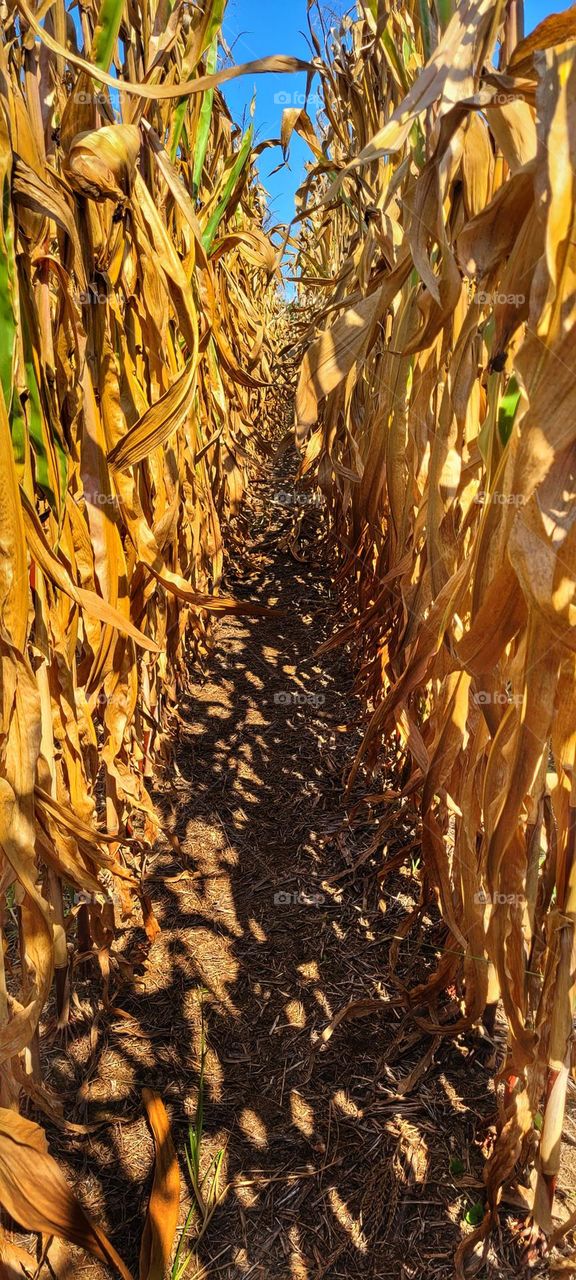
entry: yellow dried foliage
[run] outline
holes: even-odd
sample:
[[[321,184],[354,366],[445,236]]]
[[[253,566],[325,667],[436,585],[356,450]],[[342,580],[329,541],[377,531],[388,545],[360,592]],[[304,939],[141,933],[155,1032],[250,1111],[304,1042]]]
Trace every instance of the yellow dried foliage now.
[[[508,1039],[498,1140],[486,1169],[487,1207],[484,1221],[458,1254],[459,1275],[475,1242],[487,1239],[504,1183],[537,1143],[533,1116],[542,1111],[534,1205],[536,1222],[549,1230],[571,1056],[576,970],[576,770],[576,525],[575,226],[576,214],[576,10],[552,16],[522,40],[520,7],[487,0],[463,0],[451,13],[414,4],[392,9],[376,0],[362,0],[359,17],[330,37],[322,71],[324,105],[316,131],[321,153],[300,191],[301,226],[293,241],[303,356],[295,402],[303,474],[315,475],[326,497],[352,617],[341,638],[355,645],[369,722],[349,785],[386,757],[399,769],[401,788],[384,799],[398,815],[417,799],[421,818],[424,902],[435,901],[446,925],[446,945],[436,973],[405,997],[408,1010],[431,1035],[453,1036],[503,1010]],[[460,994],[460,1015],[436,1002],[445,989]]]
[[[59,1023],[66,1022],[70,949],[109,957],[117,914],[142,920],[151,939],[158,930],[140,883],[140,849],[157,831],[147,783],[193,658],[210,643],[210,617],[224,611],[259,611],[222,594],[222,523],[239,513],[271,373],[271,329],[279,313],[277,253],[264,229],[266,204],[255,173],[252,125],[243,136],[231,119],[218,85],[248,68],[216,69],[224,0],[174,7],[156,0],[96,0],[68,13],[64,0],[49,0],[36,10],[21,0],[5,5],[0,54],[0,846],[0,1104],[9,1159],[0,1161],[0,1200],[24,1226],[62,1234],[109,1258],[117,1257],[74,1202],[46,1151],[41,1131],[14,1115],[22,1087],[47,1109],[59,1106],[39,1080],[38,1025],[54,982]],[[157,1274],[170,1251],[176,1220],[158,1243],[153,1231],[147,1242],[147,1272]],[[289,72],[303,65],[293,58],[271,57],[250,65],[249,71]],[[46,1205],[39,1210],[29,1171],[39,1159],[46,1163]]]

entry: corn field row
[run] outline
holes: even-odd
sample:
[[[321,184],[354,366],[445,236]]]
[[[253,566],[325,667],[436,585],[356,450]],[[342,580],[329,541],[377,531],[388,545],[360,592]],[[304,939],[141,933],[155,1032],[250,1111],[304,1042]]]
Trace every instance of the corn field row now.
[[[379,0],[360,0],[358,10],[320,43],[321,18],[310,30],[324,103],[317,122],[300,106],[285,111],[281,138],[286,154],[296,130],[313,153],[288,245],[299,286],[289,342],[302,359],[295,404],[302,477],[324,492],[349,621],[335,640],[352,647],[367,714],[365,738],[348,780],[349,791],[385,762],[394,782],[380,794],[384,829],[417,804],[422,838],[421,903],[402,931],[407,941],[432,902],[441,911],[447,937],[435,971],[413,990],[398,986],[388,1006],[406,1009],[424,1038],[455,1037],[483,1021],[490,1035],[504,1016],[508,1049],[497,1080],[501,1120],[486,1171],[486,1217],[458,1249],[457,1273],[463,1276],[472,1251],[488,1245],[504,1184],[530,1167],[533,1221],[549,1237],[573,1047],[576,959],[575,756],[575,462],[574,289],[576,18],[570,9],[523,38],[521,0],[440,0],[391,8]],[[264,229],[267,205],[256,175],[254,127],[235,128],[218,86],[239,73],[298,71],[308,65],[281,55],[222,70],[219,55],[225,0],[193,5],[102,0],[69,12],[63,0],[5,3],[0,51],[0,430],[1,434],[0,569],[2,700],[0,748],[2,931],[0,954],[0,1203],[23,1228],[72,1239],[129,1276],[107,1238],[84,1214],[48,1153],[43,1131],[17,1112],[22,1097],[61,1123],[63,1106],[41,1081],[39,1020],[66,1027],[73,967],[89,956],[99,960],[106,1002],[117,925],[137,915],[152,941],[158,928],[142,883],[142,860],[158,829],[149,786],[192,662],[209,647],[214,613],[259,610],[223,594],[223,528],[240,513],[251,459],[268,451],[259,433],[285,319],[277,291],[278,253]],[[144,1099],[160,1156],[141,1256],[141,1280],[157,1280],[170,1257],[178,1213],[178,1176],[162,1104],[152,1093]],[[367,1000],[361,1012],[386,1015],[386,1002]]]
[[[104,1235],[88,1221],[48,1154],[43,1131],[16,1113],[21,1096],[62,1124],[62,1103],[41,1082],[38,1027],[43,1013],[65,1028],[73,966],[91,956],[100,963],[105,1002],[119,921],[142,920],[151,940],[158,928],[142,885],[142,855],[158,831],[148,787],[192,660],[208,648],[213,614],[253,608],[222,594],[222,523],[238,514],[271,372],[271,329],[278,318],[276,250],[262,229],[267,206],[256,175],[253,124],[243,132],[233,124],[219,86],[245,68],[217,69],[224,0],[195,5],[94,0],[71,12],[62,0],[46,0],[35,10],[19,0],[4,5],[0,63],[0,431],[1,435],[0,576],[2,695],[0,747],[2,934],[0,950],[0,1203],[22,1227],[74,1240],[128,1274]],[[141,1276],[158,1276],[158,1233],[164,1231],[164,1262],[176,1229],[164,1200],[175,1192],[173,1183],[153,1193],[147,1256],[144,1244]],[[146,1103],[166,1171],[166,1115],[153,1096]],[[298,61],[278,56],[250,65],[249,71],[293,71]],[[9,1260],[15,1254],[3,1233],[0,1256]]]
[[[576,968],[575,624],[576,542],[575,218],[576,18],[574,9],[548,18],[524,39],[520,3],[485,0],[389,7],[377,0],[362,0],[359,20],[346,19],[320,49],[323,107],[317,127],[305,112],[286,113],[284,135],[299,129],[316,153],[299,195],[299,222],[292,241],[303,357],[295,401],[302,476],[318,483],[326,498],[350,620],[337,638],[353,647],[367,714],[365,737],[349,777],[349,788],[391,757],[397,783],[375,799],[383,808],[383,832],[416,802],[422,823],[422,902],[402,931],[407,940],[432,902],[438,904],[447,939],[434,972],[414,990],[399,989],[390,1004],[405,1009],[427,1037],[455,1037],[483,1020],[491,1034],[498,1009],[507,1023],[507,1052],[497,1079],[500,1113],[496,1144],[485,1170],[486,1216],[457,1252],[459,1276],[472,1252],[488,1242],[504,1183],[533,1165],[531,1201],[536,1226],[549,1235],[573,1045]],[[386,1004],[376,1000],[342,1012],[386,1015]],[[442,993],[457,990],[461,1012],[455,1017]]]

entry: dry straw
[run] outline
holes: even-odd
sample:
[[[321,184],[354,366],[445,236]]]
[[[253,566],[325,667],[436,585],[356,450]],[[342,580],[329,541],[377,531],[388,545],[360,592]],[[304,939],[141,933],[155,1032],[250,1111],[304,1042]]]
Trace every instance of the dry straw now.
[[[301,226],[293,242],[301,315],[309,322],[296,400],[296,427],[304,473],[316,474],[327,502],[353,620],[340,637],[356,646],[369,721],[350,783],[393,751],[402,787],[397,809],[418,799],[422,824],[423,900],[437,903],[446,926],[446,949],[430,979],[405,997],[423,1032],[452,1037],[503,1010],[508,1032],[497,1143],[485,1171],[487,1206],[484,1220],[458,1253],[458,1273],[476,1242],[487,1241],[504,1182],[535,1160],[534,1211],[537,1224],[549,1232],[571,1058],[576,964],[575,628],[576,616],[574,297],[575,259],[576,18],[573,9],[545,20],[529,38],[523,40],[521,6],[484,0],[396,6],[362,0],[360,17],[327,34],[322,77],[324,103],[317,129],[318,158],[300,191]],[[441,992],[460,993],[461,1015],[442,1009]],[[285,125],[307,135],[311,120],[294,114]]]

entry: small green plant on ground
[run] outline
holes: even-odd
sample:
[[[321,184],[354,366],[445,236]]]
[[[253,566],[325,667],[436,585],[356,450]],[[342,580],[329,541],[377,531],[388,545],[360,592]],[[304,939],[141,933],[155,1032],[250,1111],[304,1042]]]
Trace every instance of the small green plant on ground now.
[[[204,1122],[204,1095],[207,1046],[203,1012],[202,1008],[200,1062],[197,1103],[194,1122],[189,1125],[185,1157],[194,1199],[185,1220],[180,1236],[171,1272],[171,1280],[183,1280],[194,1257],[198,1245],[208,1227],[216,1209],[223,1199],[227,1188],[221,1188],[221,1174],[225,1148],[221,1147],[212,1157],[205,1173],[201,1174],[202,1143]],[[195,1224],[197,1232],[191,1242],[191,1236]],[[192,1246],[185,1252],[188,1243]]]

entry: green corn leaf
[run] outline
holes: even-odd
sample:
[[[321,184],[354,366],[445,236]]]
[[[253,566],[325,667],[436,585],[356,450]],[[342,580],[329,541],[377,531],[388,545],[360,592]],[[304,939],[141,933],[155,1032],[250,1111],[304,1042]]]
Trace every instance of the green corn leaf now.
[[[511,434],[520,397],[520,390],[516,379],[513,374],[509,379],[505,394],[500,401],[498,412],[498,429],[500,438],[503,445],[507,444]]]
[[[102,70],[108,71],[113,58],[123,12],[124,0],[102,0],[98,21],[94,34],[92,46],[91,61]]]
[[[419,13],[425,58],[427,62],[430,58],[433,51],[433,40],[430,9],[426,0],[419,0]]]
[[[29,297],[24,277],[21,283],[21,321],[25,376],[28,397],[26,403],[24,428],[27,432],[34,456],[35,481],[57,516],[63,511],[68,480],[68,458],[59,435],[60,427],[50,410],[50,405],[42,400],[40,373],[37,354],[37,335],[29,304]],[[14,417],[12,426],[14,443],[16,450],[15,430],[19,430],[19,425]]]
[[[202,236],[204,248],[209,253],[221,221],[225,214],[239,177],[249,158],[251,151],[253,136],[253,127],[251,123],[244,136],[233,165],[229,171],[220,200],[211,216]]]
[[[227,3],[227,0],[214,0],[206,30],[206,34],[203,52],[213,41],[218,34],[222,25]]]
[[[199,119],[193,169],[192,195],[195,200],[199,190],[209,139],[211,126],[214,90],[207,90],[203,96]],[[206,65],[207,74],[211,74],[216,70],[218,49],[218,32],[214,37],[207,56]]]
[[[216,71],[219,34],[228,0],[214,0],[206,26],[202,42],[201,57],[208,49],[206,73],[211,74]],[[182,98],[176,106],[173,117],[169,153],[174,164],[180,142],[186,113],[190,102],[189,98]],[[211,117],[214,92],[210,90],[204,95],[200,115],[199,135],[195,154],[194,175],[197,171],[197,157],[200,152],[204,110],[207,98],[210,102],[206,109],[208,116],[208,137]],[[190,77],[196,67],[186,60],[181,70],[182,77]],[[206,152],[205,145],[200,168],[200,178]]]
[[[16,331],[15,315],[16,297],[16,280],[12,218],[10,202],[10,183],[8,170],[2,166],[0,170],[2,178],[2,218],[0,226],[0,380],[7,409],[10,414],[13,390],[14,355]]]
[[[448,25],[453,15],[454,9],[453,0],[436,0],[436,5],[441,31],[444,32]]]

